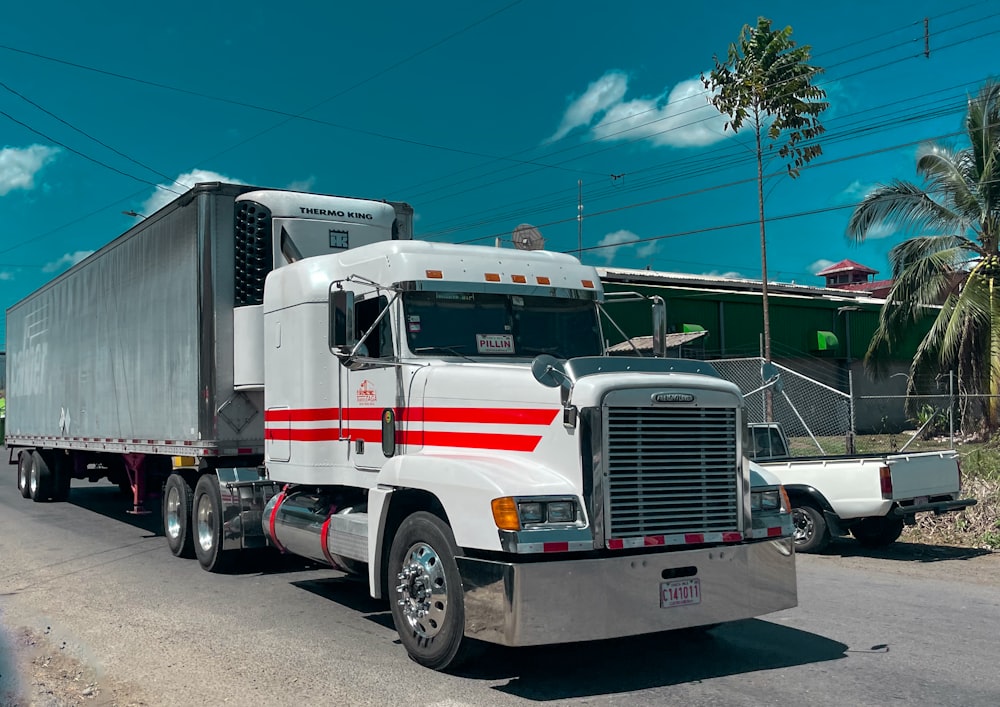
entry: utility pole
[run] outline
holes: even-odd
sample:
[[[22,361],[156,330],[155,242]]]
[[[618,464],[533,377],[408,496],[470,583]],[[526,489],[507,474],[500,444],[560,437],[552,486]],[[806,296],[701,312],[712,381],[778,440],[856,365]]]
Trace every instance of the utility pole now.
[[[578,251],[577,255],[578,259],[582,259],[582,228],[583,214],[582,191],[582,179],[578,179]]]

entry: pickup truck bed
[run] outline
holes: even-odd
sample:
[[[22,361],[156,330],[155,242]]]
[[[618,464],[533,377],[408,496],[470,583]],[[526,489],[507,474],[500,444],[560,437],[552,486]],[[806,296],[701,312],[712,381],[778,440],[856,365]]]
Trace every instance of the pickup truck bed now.
[[[832,535],[852,534],[861,543],[870,546],[889,545],[898,538],[905,524],[914,524],[916,513],[931,512],[939,514],[961,510],[976,503],[972,499],[961,500],[959,454],[953,450],[905,453],[803,457],[756,458],[756,462],[779,478],[788,493],[793,509],[793,520],[796,526],[796,549],[801,552],[817,552],[826,547]],[[772,451],[785,452],[787,445],[782,437],[779,444],[772,439]]]

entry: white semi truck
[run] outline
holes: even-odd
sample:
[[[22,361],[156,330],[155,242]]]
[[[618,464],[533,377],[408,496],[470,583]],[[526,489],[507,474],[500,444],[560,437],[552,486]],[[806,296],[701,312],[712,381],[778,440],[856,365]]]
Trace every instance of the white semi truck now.
[[[703,363],[655,358],[621,359],[604,355],[605,298],[596,272],[569,255],[412,241],[412,208],[398,204],[213,183],[200,184],[8,310],[7,442],[23,494],[39,502],[66,499],[72,479],[110,477],[132,493],[132,513],[158,495],[168,547],[178,557],[195,557],[208,571],[223,571],[246,556],[240,550],[269,546],[365,577],[372,597],[388,599],[402,644],[414,661],[437,670],[453,666],[479,641],[517,646],[599,639],[718,624],[790,608],[797,602],[790,508],[780,485],[746,458],[746,420],[739,390]]]

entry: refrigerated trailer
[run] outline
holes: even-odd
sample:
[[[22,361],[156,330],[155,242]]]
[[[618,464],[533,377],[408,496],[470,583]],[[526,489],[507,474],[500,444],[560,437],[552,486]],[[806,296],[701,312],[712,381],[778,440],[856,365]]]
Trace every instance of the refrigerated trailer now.
[[[791,514],[782,486],[746,457],[746,419],[741,393],[704,362],[607,357],[603,327],[611,321],[597,272],[567,254],[412,241],[412,209],[405,204],[203,183],[8,310],[8,446],[17,456],[21,493],[37,501],[64,499],[72,478],[110,477],[131,490],[131,512],[144,512],[151,497],[159,496],[167,545],[177,557],[194,557],[209,571],[224,571],[244,558],[240,550],[268,546],[367,578],[370,595],[388,600],[402,644],[414,660],[435,670],[453,666],[479,641],[517,646],[599,639],[715,624],[764,614],[796,605]],[[665,332],[662,302],[653,302],[654,331]]]

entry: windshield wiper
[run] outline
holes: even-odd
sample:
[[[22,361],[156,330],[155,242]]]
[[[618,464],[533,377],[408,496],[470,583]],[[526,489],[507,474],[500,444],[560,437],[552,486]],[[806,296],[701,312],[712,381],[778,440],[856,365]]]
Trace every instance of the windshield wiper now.
[[[412,349],[412,353],[426,353],[430,352],[437,353],[446,353],[454,355],[469,361],[473,361],[476,360],[458,350],[461,348],[465,348],[465,345],[458,345],[456,346],[429,346],[419,347]]]

